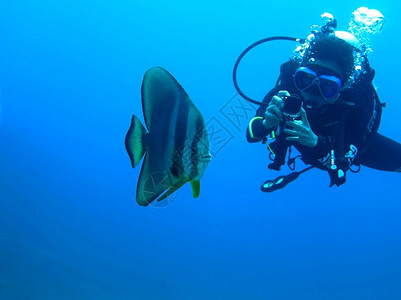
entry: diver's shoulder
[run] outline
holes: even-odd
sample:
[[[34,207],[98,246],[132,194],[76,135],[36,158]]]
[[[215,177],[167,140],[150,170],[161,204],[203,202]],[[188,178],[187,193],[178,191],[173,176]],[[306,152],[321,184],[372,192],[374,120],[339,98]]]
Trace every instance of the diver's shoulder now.
[[[289,60],[281,64],[280,69],[281,73],[284,74],[294,74],[298,67],[299,67],[299,63],[295,61],[292,59]]]

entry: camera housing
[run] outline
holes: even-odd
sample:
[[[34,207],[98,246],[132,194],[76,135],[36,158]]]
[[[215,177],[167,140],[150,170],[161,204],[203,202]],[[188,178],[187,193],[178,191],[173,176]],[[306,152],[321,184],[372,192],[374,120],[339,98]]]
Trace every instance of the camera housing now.
[[[299,95],[294,94],[294,95],[283,97],[284,106],[282,107],[281,111],[283,115],[283,121],[292,121],[299,117],[302,105],[302,100]]]
[[[269,144],[269,146],[274,152],[274,159],[273,163],[269,164],[267,168],[275,170],[280,170],[281,166],[285,164],[285,159],[288,147],[291,145],[290,142],[286,141],[286,135],[283,131],[286,127],[286,121],[293,121],[300,117],[300,115],[302,104],[302,98],[298,95],[295,94],[290,96],[284,97],[282,98],[284,103],[283,107],[280,109],[282,113],[283,117],[279,124],[277,137],[275,141]]]

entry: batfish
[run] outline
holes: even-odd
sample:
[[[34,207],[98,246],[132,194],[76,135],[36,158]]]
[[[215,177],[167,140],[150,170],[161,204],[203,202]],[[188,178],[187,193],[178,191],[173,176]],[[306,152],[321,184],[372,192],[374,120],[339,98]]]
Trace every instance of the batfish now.
[[[143,80],[141,89],[142,105],[144,119],[147,131],[136,115],[132,116],[131,124],[125,139],[125,146],[131,161],[131,165],[134,169],[145,155],[138,181],[136,193],[136,200],[139,205],[146,206],[155,200],[161,201],[173,193],[187,182],[191,183],[194,198],[198,197],[200,192],[200,181],[211,159],[208,136],[203,117],[182,87],[172,75],[161,67],[153,67],[146,71]]]

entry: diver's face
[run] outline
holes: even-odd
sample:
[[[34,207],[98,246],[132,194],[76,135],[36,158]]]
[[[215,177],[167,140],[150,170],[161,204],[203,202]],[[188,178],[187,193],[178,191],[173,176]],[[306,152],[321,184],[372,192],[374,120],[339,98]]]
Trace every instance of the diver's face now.
[[[341,69],[335,62],[328,60],[321,60],[319,59],[306,65],[305,66],[317,72],[319,76],[322,75],[333,75],[339,78],[343,83],[343,78]],[[321,94],[317,85],[315,85],[308,89],[300,91],[301,95],[305,101],[312,102],[316,105],[320,105],[329,103],[333,103],[339,98],[339,94],[331,99],[325,99]]]

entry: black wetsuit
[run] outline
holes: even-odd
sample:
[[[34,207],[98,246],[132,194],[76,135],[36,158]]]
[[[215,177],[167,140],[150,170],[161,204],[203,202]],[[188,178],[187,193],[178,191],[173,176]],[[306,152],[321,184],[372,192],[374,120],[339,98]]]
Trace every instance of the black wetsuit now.
[[[353,88],[342,92],[335,104],[327,104],[317,108],[310,103],[303,103],[312,131],[318,136],[318,144],[312,148],[296,143],[291,143],[301,154],[304,162],[329,172],[331,180],[331,185],[339,185],[345,182],[345,173],[351,165],[364,165],[375,169],[387,171],[401,171],[401,144],[377,133],[380,122],[382,107],[372,83],[375,71],[369,67],[369,71],[362,75]],[[293,84],[293,76],[298,66],[291,61],[281,65],[280,83],[265,96],[263,102],[268,103],[281,90],[285,90],[292,94],[300,94]],[[267,106],[260,106],[247,129],[247,140],[252,143],[265,140],[266,136],[278,128],[266,129],[262,124],[263,119]],[[335,158],[335,167],[343,171],[344,177],[338,178],[338,172],[333,170],[332,161],[329,156],[334,154]]]

